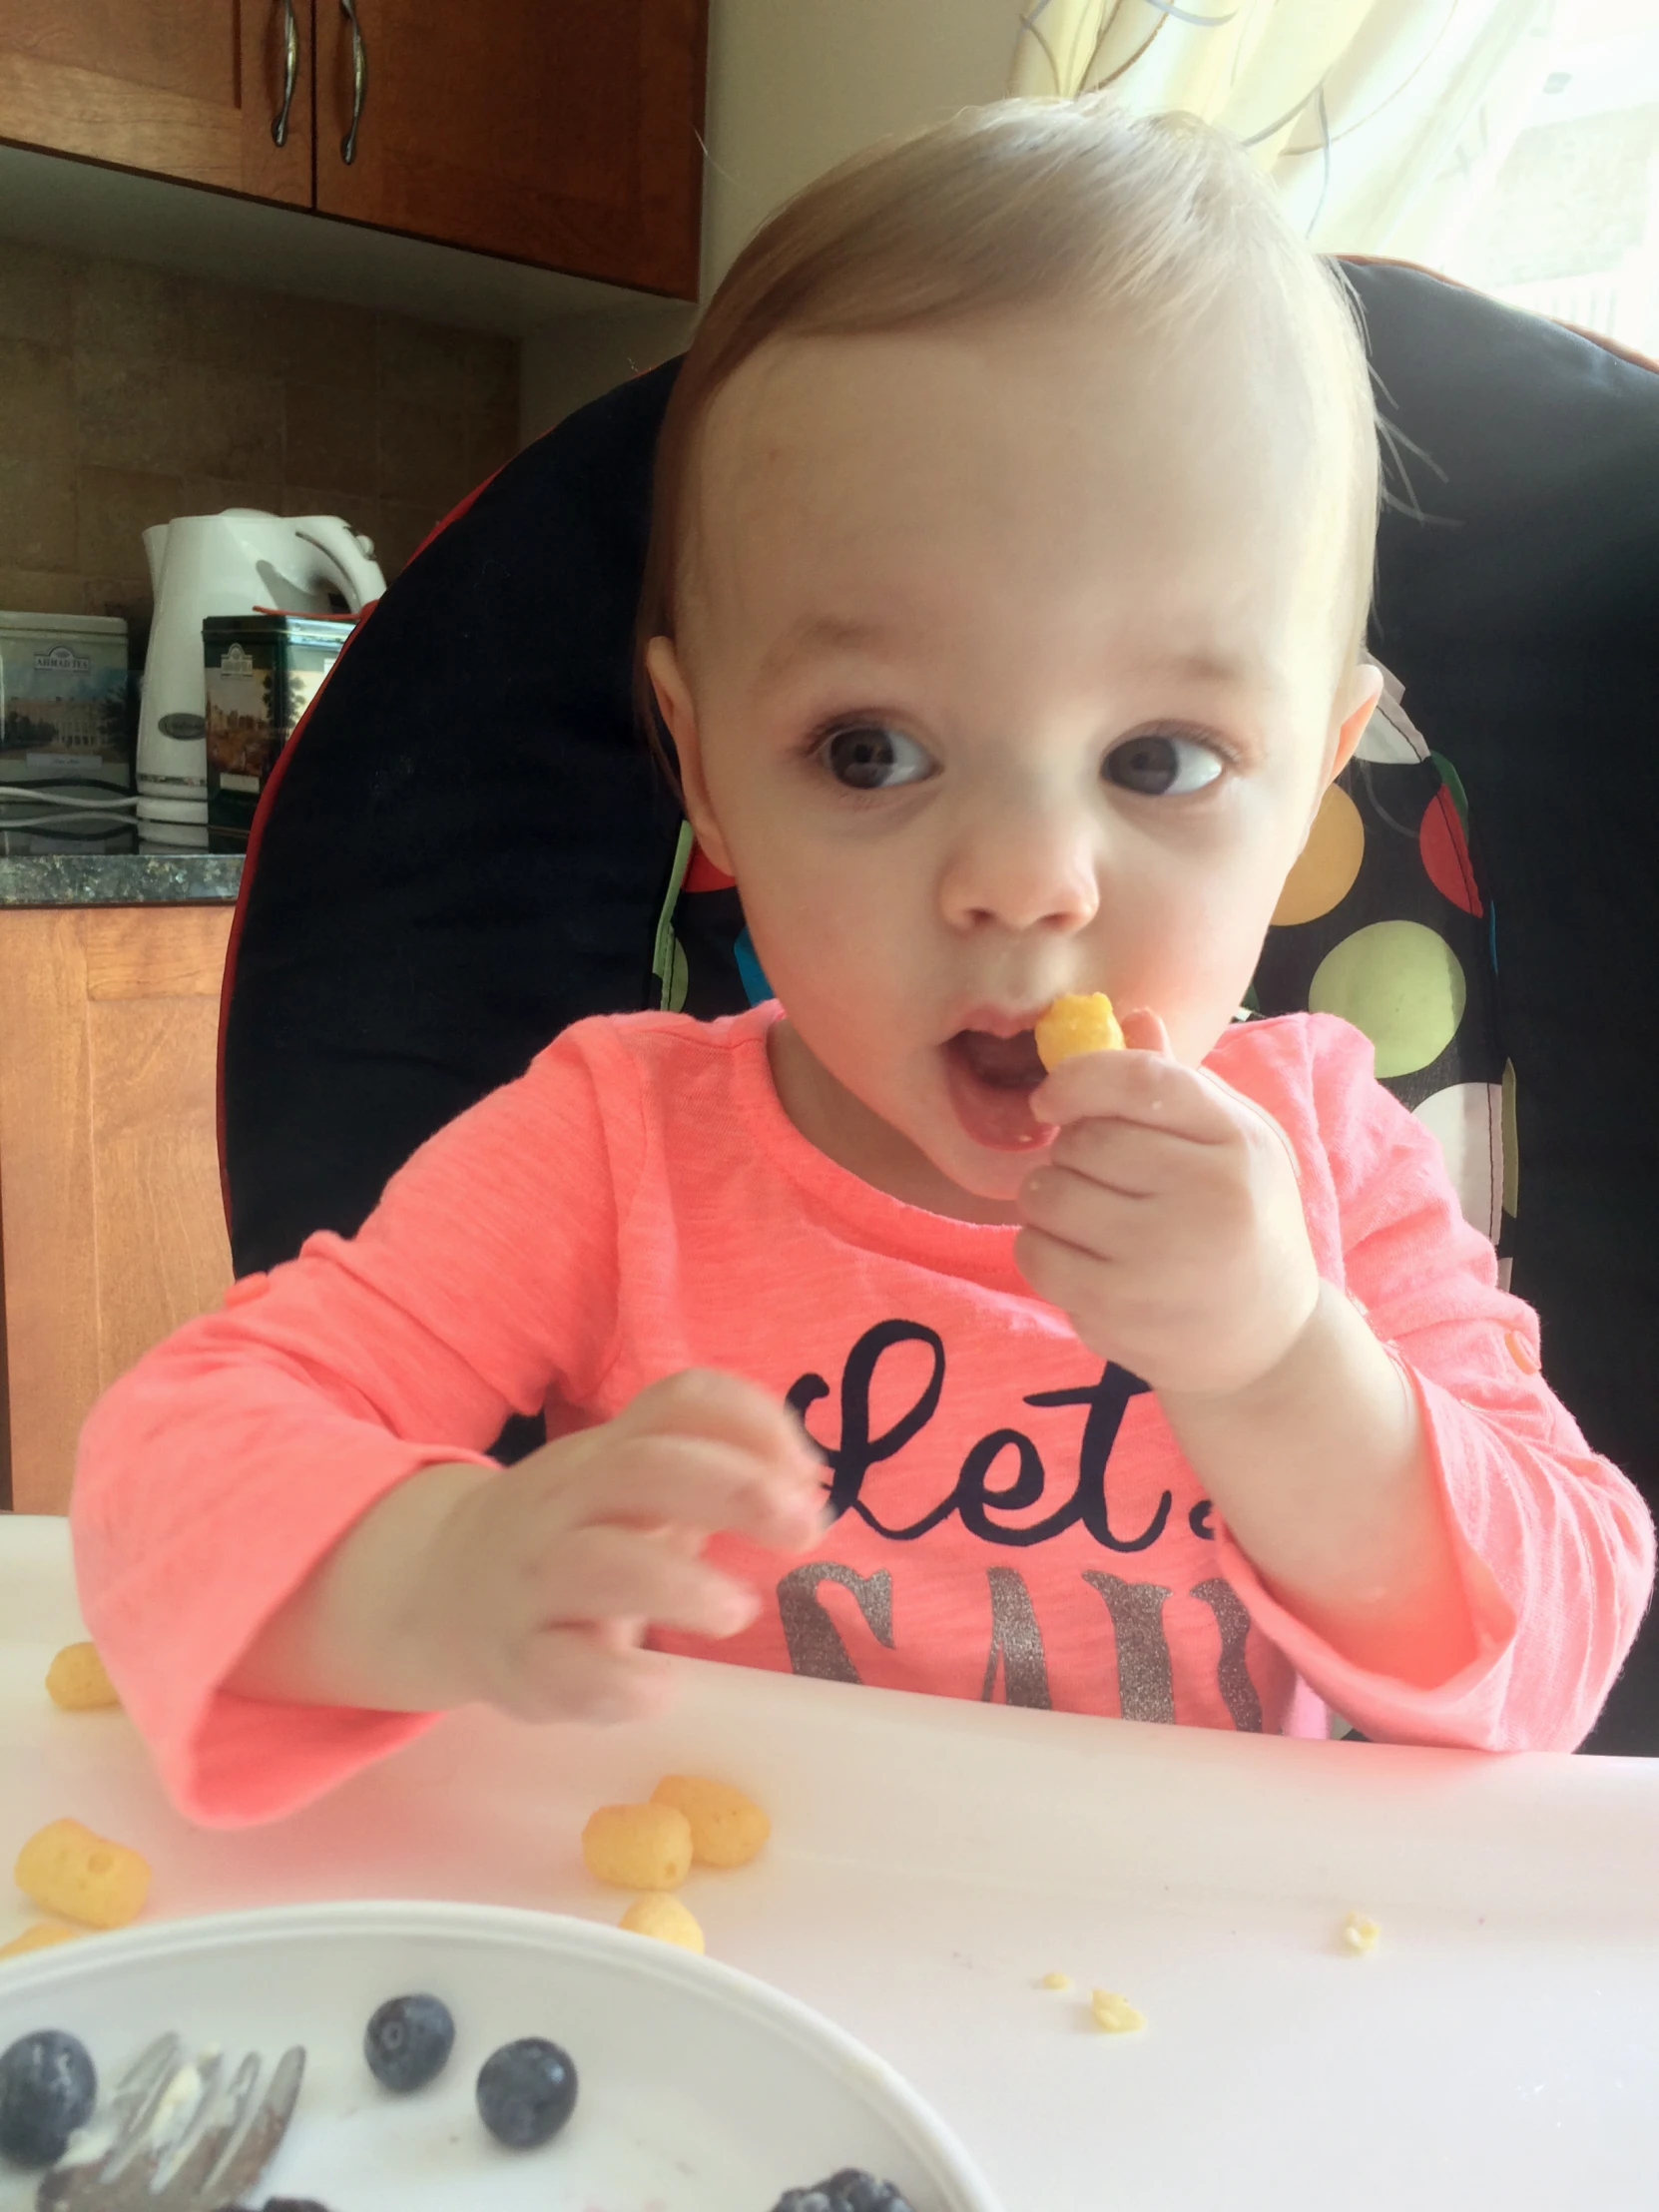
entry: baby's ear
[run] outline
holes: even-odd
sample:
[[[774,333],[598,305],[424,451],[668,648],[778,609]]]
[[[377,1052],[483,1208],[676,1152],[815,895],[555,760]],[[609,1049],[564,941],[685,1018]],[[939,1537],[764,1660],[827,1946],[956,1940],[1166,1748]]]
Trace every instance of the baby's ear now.
[[[689,690],[674,641],[667,636],[659,635],[650,639],[645,650],[645,669],[663,722],[678,749],[682,744],[684,731],[695,726]]]
[[[695,707],[685,670],[673,640],[663,635],[652,638],[646,647],[645,664],[661,716],[674,744],[685,811],[702,849],[722,872],[733,874],[709,799]]]
[[[1364,735],[1383,688],[1382,671],[1369,660],[1356,664],[1349,679],[1346,693],[1340,704],[1341,718],[1330,776],[1333,780],[1348,765]]]

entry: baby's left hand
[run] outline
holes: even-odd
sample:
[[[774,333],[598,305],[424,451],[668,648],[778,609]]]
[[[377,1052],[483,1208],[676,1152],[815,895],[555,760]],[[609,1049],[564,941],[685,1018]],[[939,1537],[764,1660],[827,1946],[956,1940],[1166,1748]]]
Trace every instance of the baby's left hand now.
[[[1082,1343],[1164,1393],[1228,1394],[1246,1388],[1282,1361],[1316,1310],[1319,1282],[1288,1142],[1266,1114],[1218,1078],[1175,1061],[1159,1017],[1143,1011],[1124,1018],[1127,1049],[1089,1054],[1060,1064],[1032,1097],[1033,1111],[1061,1130],[1046,1163],[1028,1175],[1018,1198],[1025,1225],[1016,1241],[1015,1260],[1034,1291],[1066,1313]]]

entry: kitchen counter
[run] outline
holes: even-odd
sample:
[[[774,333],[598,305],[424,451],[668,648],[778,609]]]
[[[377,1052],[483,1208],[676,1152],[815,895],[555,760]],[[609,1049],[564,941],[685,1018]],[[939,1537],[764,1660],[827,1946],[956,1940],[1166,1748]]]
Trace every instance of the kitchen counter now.
[[[55,835],[50,849],[42,849],[45,839],[30,831],[0,829],[0,908],[166,905],[233,902],[238,897],[247,837],[229,832],[207,832],[210,842],[202,848],[141,844],[137,830],[129,823],[113,822],[83,838]]]

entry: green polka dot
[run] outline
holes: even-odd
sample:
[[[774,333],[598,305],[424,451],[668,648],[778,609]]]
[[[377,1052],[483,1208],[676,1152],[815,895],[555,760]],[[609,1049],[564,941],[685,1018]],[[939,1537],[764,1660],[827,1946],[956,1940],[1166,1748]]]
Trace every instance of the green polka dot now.
[[[1426,925],[1408,921],[1383,921],[1362,928],[1338,944],[1319,965],[1310,988],[1309,1009],[1344,1017],[1372,1040],[1376,1053],[1376,1073],[1381,1078],[1403,1076],[1431,1063],[1451,1043],[1466,1003],[1466,982],[1457,959],[1445,941]]]

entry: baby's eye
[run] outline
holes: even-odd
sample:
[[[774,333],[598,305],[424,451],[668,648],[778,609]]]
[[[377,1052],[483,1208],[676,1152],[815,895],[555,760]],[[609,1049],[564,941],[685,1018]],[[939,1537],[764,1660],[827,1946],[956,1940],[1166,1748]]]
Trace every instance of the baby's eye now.
[[[862,790],[887,789],[920,781],[932,773],[934,765],[926,752],[914,740],[900,732],[877,725],[855,725],[832,731],[819,747],[819,756],[833,777],[845,787]]]
[[[1180,796],[1202,789],[1220,776],[1226,763],[1213,747],[1197,739],[1169,733],[1150,733],[1128,738],[1106,755],[1102,772],[1109,781],[1126,790],[1145,796]]]

